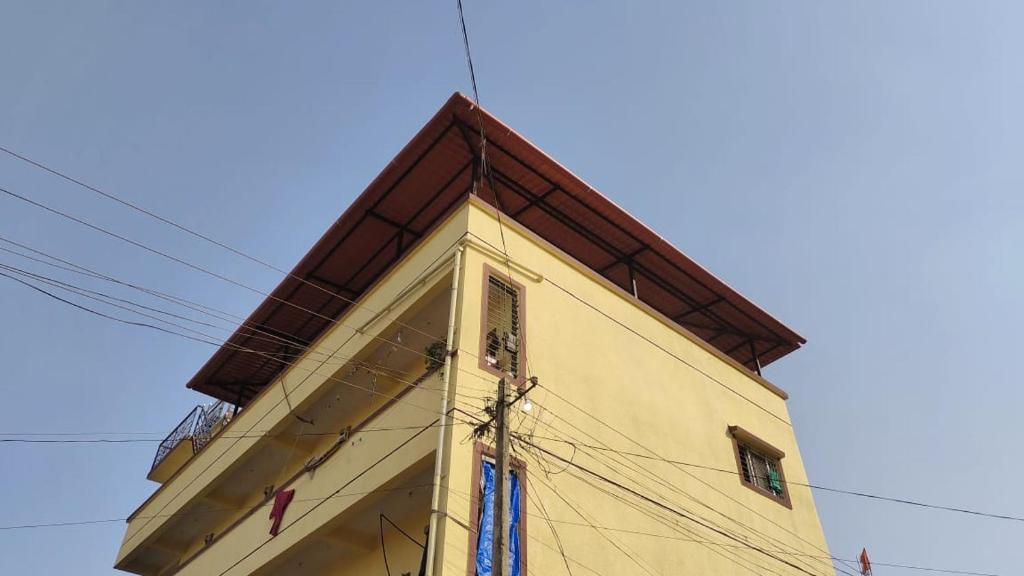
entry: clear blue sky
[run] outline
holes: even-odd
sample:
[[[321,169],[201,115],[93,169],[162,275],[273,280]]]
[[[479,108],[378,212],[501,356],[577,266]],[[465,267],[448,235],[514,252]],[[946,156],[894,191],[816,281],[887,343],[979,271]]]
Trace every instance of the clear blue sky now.
[[[1024,161],[1024,7],[1015,2],[877,1],[719,1],[649,4],[614,2],[468,2],[466,7],[483,105],[702,263],[810,339],[806,348],[769,367],[766,375],[791,393],[790,407],[811,480],[823,484],[1018,515],[1024,514],[1019,422],[1024,395],[1018,374],[1024,318]],[[0,11],[0,142],[282,266],[289,268],[454,90],[470,91],[454,2],[53,2],[8,0]],[[1,431],[168,431],[200,397],[183,385],[213,350],[206,346],[80,314],[6,280],[0,283]],[[0,444],[0,525],[125,516],[155,488],[145,477],[153,445],[18,446]],[[864,545],[880,560],[1014,574],[1024,561],[1024,525],[818,493],[818,507],[833,553],[852,558]],[[0,197],[0,233],[93,266],[244,315],[258,302],[254,296]],[[4,156],[0,161],[0,185],[37,197],[266,289],[279,278]],[[0,532],[0,574],[108,574],[125,526],[114,523],[70,528]]]

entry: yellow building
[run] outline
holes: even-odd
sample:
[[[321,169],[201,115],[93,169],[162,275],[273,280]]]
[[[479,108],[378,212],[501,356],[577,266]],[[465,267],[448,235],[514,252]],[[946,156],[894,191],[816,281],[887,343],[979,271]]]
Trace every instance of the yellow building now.
[[[493,475],[490,418],[499,378],[518,390],[511,413],[514,521],[513,575],[833,574],[833,570],[786,407],[786,393],[760,375],[761,367],[800,347],[804,339],[723,283],[487,112],[457,93],[435,115],[188,384],[218,402],[195,410],[161,446],[149,477],[161,485],[130,517],[115,567],[145,575],[335,574],[340,575],[474,575],[493,499],[486,498]]]

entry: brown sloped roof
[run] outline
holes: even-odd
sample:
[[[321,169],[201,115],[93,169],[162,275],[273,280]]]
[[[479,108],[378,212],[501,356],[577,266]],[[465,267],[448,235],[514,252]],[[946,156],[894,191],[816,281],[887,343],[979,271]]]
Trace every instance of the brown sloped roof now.
[[[472,192],[481,121],[487,138],[486,155],[490,178],[479,188],[480,198],[630,293],[634,278],[640,299],[752,370],[764,366],[800,347],[806,340],[700,266],[632,216],[462,94],[456,92],[396,156],[293,269],[292,274],[346,298],[339,298],[287,276],[244,323],[263,332],[262,336],[240,327],[188,383],[188,387],[224,400],[245,404],[275,377],[301,349],[313,341],[425,235]]]

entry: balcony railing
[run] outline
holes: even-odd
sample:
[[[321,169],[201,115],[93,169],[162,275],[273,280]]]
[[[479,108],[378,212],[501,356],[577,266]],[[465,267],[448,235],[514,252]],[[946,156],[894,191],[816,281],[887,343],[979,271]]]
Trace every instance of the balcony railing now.
[[[227,414],[227,404],[221,400],[207,406],[199,405],[192,409],[164,440],[159,445],[151,467],[151,471],[157,468],[172,451],[184,441],[191,441],[193,453],[197,452],[211,440],[217,426]]]

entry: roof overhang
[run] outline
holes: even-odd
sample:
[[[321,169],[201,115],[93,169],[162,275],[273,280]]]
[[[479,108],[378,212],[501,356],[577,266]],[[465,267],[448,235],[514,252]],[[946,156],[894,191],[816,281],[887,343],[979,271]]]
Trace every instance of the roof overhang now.
[[[806,340],[714,276],[631,215],[462,94],[456,93],[396,156],[310,250],[300,262],[188,383],[188,387],[230,402],[245,404],[377,282],[377,281],[471,193],[479,174],[480,125],[486,137],[487,179],[474,191],[482,200],[630,293],[677,323],[753,371],[799,348]]]

